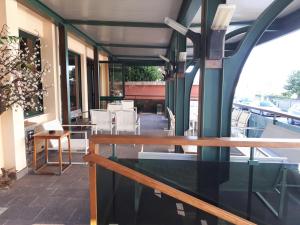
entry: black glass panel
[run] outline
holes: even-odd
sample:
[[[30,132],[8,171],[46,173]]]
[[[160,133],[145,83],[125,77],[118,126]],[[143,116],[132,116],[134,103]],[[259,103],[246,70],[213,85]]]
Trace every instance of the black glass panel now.
[[[300,178],[297,164],[266,163],[262,163],[251,165],[241,162],[208,162],[198,161],[176,160],[128,159],[118,159],[114,158],[113,160],[119,163],[185,192],[244,218],[259,224],[271,225],[288,225],[299,224],[300,198],[299,192],[300,182]],[[122,217],[114,215],[115,220],[109,220],[119,224],[201,224],[201,220],[209,221],[209,224],[228,224],[205,213],[195,209],[187,204],[183,204],[186,209],[184,218],[178,219],[178,209],[176,209],[177,200],[173,199],[169,205],[169,200],[152,201],[146,193],[152,192],[151,196],[155,195],[155,191],[149,188],[142,187],[143,191],[137,195],[136,184],[135,182],[111,172],[116,188],[118,182],[127,184],[121,188],[117,190],[110,188],[111,196],[119,196],[114,199],[117,208],[109,211],[112,213],[122,209],[129,210],[127,221]],[[156,210],[163,214],[156,217],[148,213]],[[139,201],[141,205],[136,209],[135,201]],[[162,199],[171,199],[161,193]],[[102,179],[101,174],[98,178],[98,183]],[[98,189],[101,194],[103,187]],[[168,214],[170,210],[175,214]],[[167,219],[163,216],[165,211]],[[106,183],[102,181],[102,186]],[[113,218],[111,213],[109,218]],[[135,218],[135,220],[128,220]]]

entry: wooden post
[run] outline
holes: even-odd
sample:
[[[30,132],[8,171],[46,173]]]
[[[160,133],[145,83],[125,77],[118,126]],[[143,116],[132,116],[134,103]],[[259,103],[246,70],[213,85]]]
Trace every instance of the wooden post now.
[[[89,162],[89,180],[90,198],[90,225],[97,225],[97,196],[96,177],[96,163],[92,162]],[[94,154],[95,152],[95,145],[94,143],[90,141],[89,146],[90,146],[89,151],[90,154]]]

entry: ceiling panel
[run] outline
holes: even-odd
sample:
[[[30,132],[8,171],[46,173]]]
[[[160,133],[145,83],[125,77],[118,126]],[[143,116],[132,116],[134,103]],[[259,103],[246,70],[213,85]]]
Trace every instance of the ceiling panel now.
[[[95,20],[124,21],[154,22],[163,22],[164,17],[168,16],[176,19],[181,6],[182,0],[40,0],[46,5],[66,19]]]
[[[153,28],[144,28],[122,27],[116,27],[98,26],[78,25],[77,27],[83,31],[97,41],[103,43],[108,43],[129,44],[160,45],[168,45],[171,35],[171,29]]]
[[[252,21],[258,18],[258,16],[274,1],[272,0],[258,0],[254,1],[244,0],[227,0],[227,3],[234,4],[236,5],[236,10],[233,17],[232,21],[236,22],[239,21]],[[278,16],[280,17],[284,16],[298,9],[300,9],[300,2],[299,0],[295,0]]]
[[[115,47],[110,47],[106,49],[109,49],[112,53],[114,55],[122,55],[147,56],[159,57],[160,54],[165,55],[166,53],[166,49],[152,49],[146,48],[148,49],[138,48],[133,48]]]

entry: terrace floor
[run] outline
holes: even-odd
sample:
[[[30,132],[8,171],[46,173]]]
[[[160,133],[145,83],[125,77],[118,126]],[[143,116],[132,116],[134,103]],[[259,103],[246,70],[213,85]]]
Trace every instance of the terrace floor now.
[[[29,174],[16,181],[9,190],[0,190],[0,225],[18,225],[47,224],[80,225],[89,223],[89,204],[88,181],[88,167],[85,165],[72,165],[62,176],[48,175],[35,175]],[[164,128],[167,128],[167,121],[162,115],[148,114],[141,114],[141,133],[147,135],[147,134],[166,135]],[[122,157],[136,158],[141,146],[127,146],[117,146],[117,156]],[[101,146],[101,153],[109,155],[111,152],[109,146]],[[155,151],[157,146],[152,146],[144,151]],[[167,151],[167,148],[160,146],[159,151]]]

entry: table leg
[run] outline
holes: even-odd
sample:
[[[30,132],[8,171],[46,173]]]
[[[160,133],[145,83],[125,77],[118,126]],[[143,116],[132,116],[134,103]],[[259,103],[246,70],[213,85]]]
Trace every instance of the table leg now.
[[[45,158],[47,164],[48,162],[48,139],[45,139]]]
[[[72,158],[71,154],[71,150],[70,139],[70,135],[67,136],[68,140],[68,144],[69,158],[69,164],[71,164],[71,156]]]
[[[59,149],[58,148],[59,151],[58,153],[59,157],[59,174],[62,174],[62,151],[61,142],[61,138],[58,139]]]
[[[33,154],[33,170],[37,170],[36,165],[37,167],[36,158],[36,139],[34,136]]]

